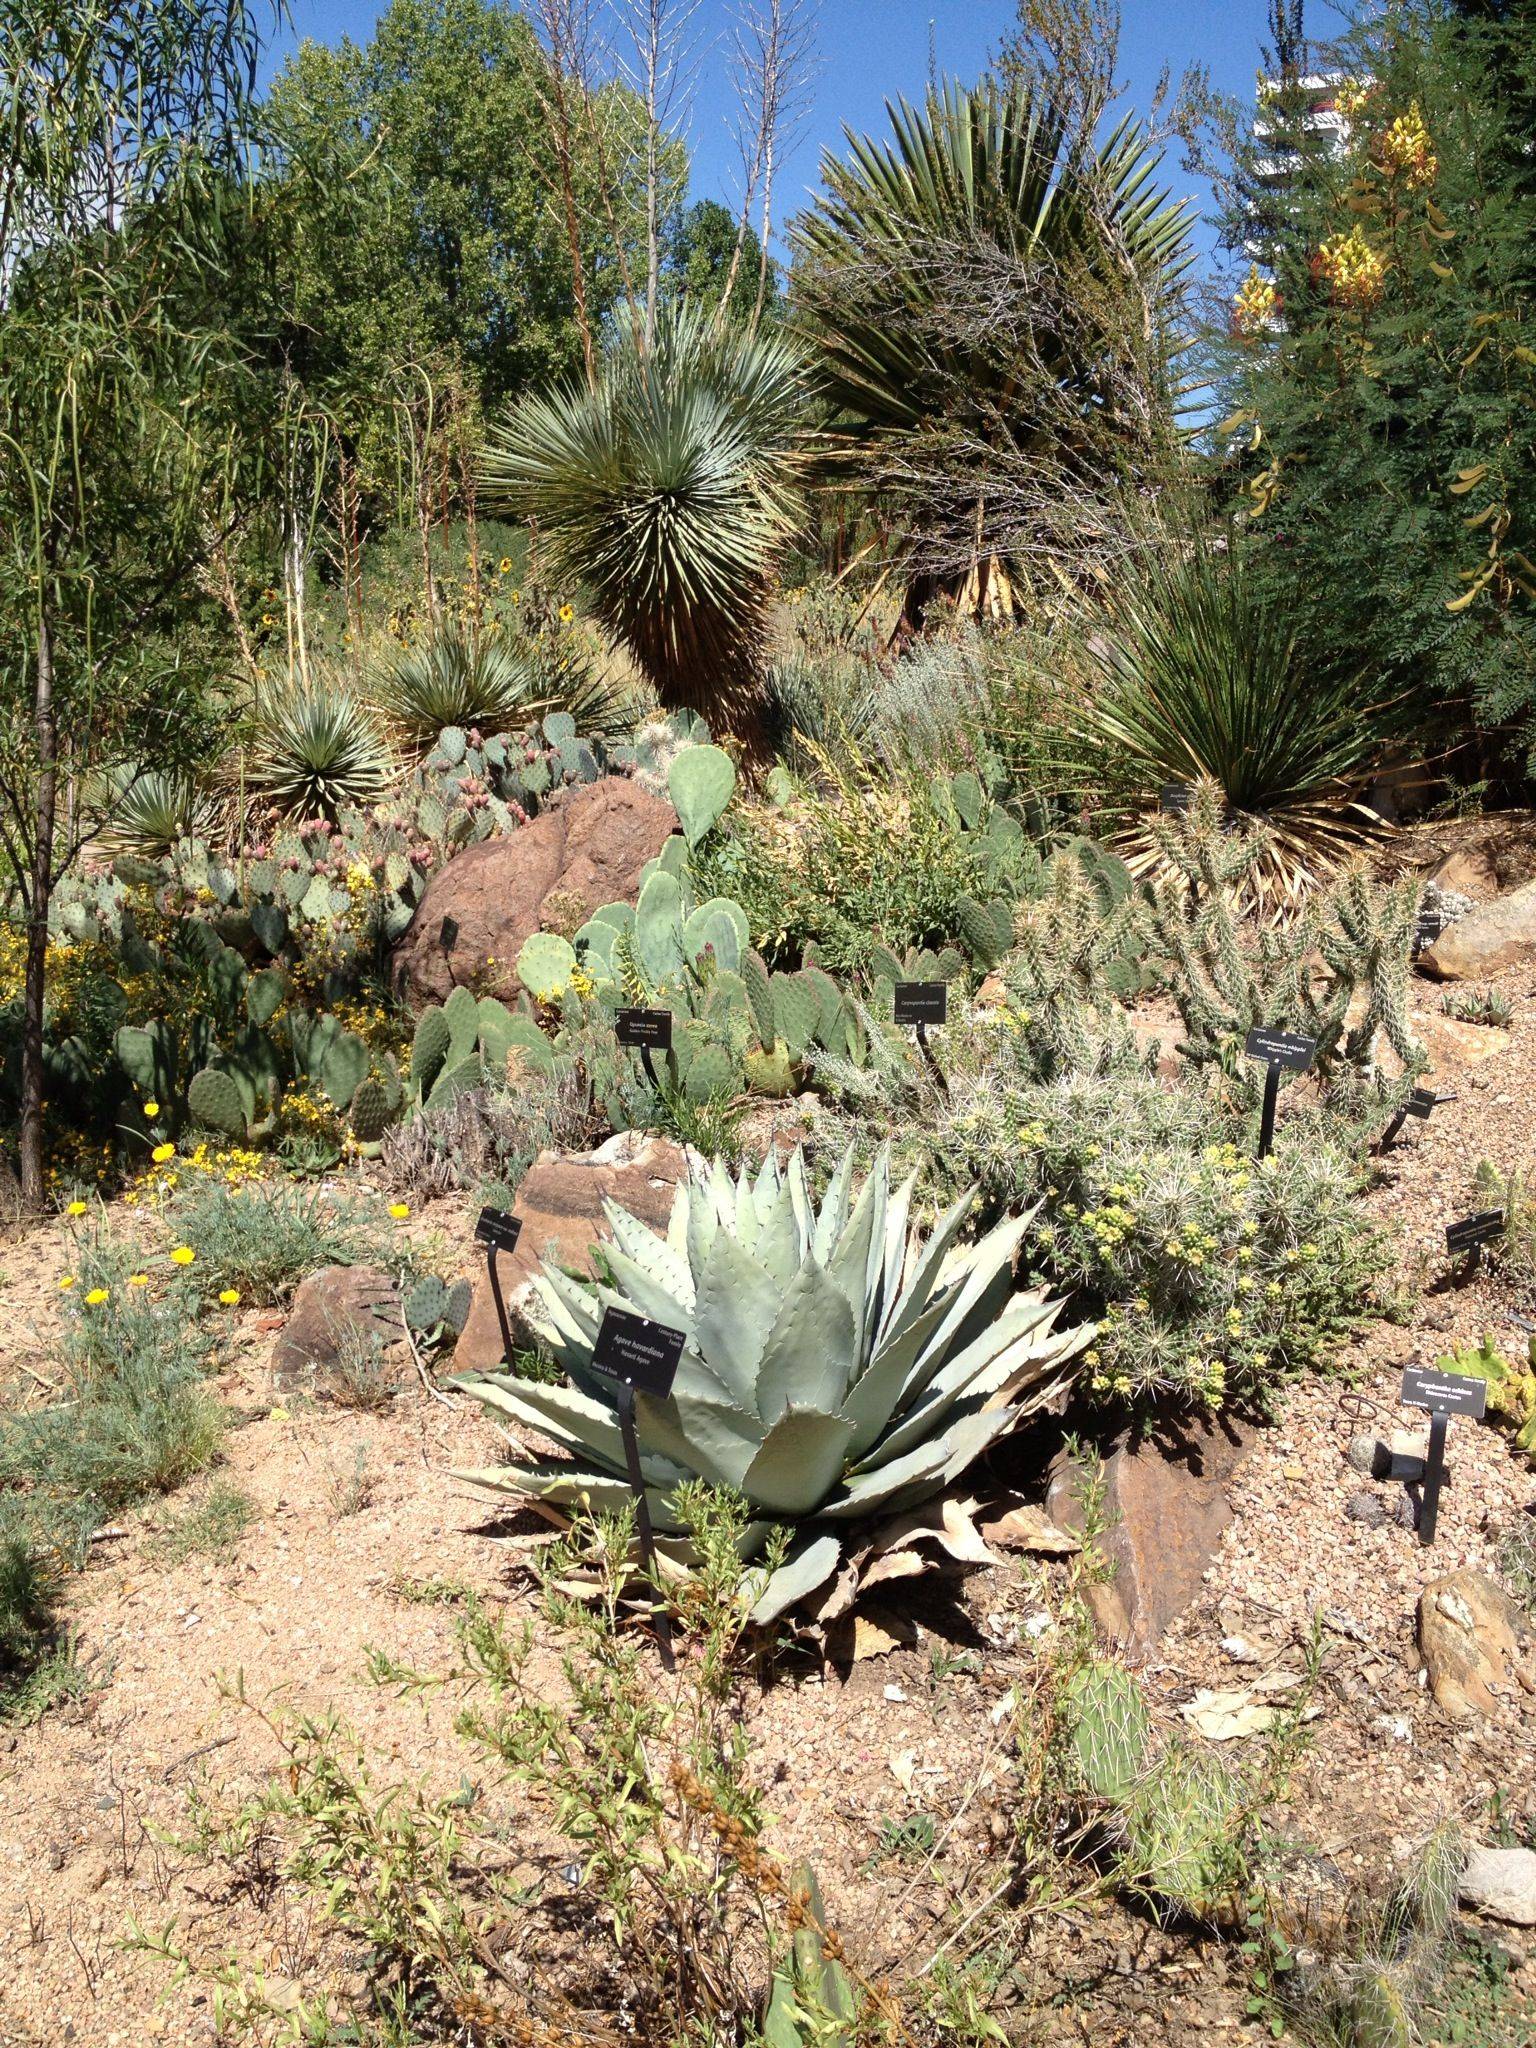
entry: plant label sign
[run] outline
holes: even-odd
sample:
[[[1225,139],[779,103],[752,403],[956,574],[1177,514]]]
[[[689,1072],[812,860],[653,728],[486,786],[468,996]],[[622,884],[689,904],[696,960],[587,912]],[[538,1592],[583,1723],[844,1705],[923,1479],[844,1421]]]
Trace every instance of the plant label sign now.
[[[1401,1397],[1405,1405],[1482,1419],[1486,1410],[1487,1382],[1476,1376],[1407,1367],[1403,1371]]]
[[[1247,1034],[1244,1048],[1248,1056],[1264,1060],[1270,1067],[1294,1071],[1306,1071],[1311,1068],[1317,1047],[1317,1041],[1305,1035],[1270,1027],[1256,1027]]]
[[[631,1312],[610,1307],[605,1310],[592,1355],[593,1369],[629,1387],[661,1398],[670,1393],[686,1339],[683,1332]]]
[[[1432,945],[1452,920],[1442,911],[1435,909],[1421,909],[1417,916],[1413,940],[1413,951],[1417,953]]]
[[[640,1049],[668,1051],[672,1048],[673,1015],[669,1010],[636,1007],[619,1009],[615,1019],[616,1036],[619,1044]]]
[[[1437,1527],[1439,1499],[1445,1477],[1445,1449],[1449,1420],[1454,1413],[1480,1419],[1486,1410],[1487,1382],[1475,1376],[1409,1367],[1404,1370],[1401,1389],[1404,1403],[1430,1410],[1430,1433],[1423,1473],[1423,1486],[1418,1529],[1421,1546],[1432,1544]]]
[[[1415,1088],[1405,1104],[1405,1114],[1426,1120],[1439,1104],[1453,1101],[1457,1098],[1454,1093],[1442,1095],[1431,1089]]]
[[[1195,784],[1185,781],[1175,781],[1162,786],[1159,797],[1160,806],[1163,811],[1171,815],[1183,815],[1189,813],[1195,794]]]
[[[894,987],[893,1010],[894,1022],[899,1025],[944,1025],[947,1020],[948,985],[942,981],[926,982],[898,982]]]
[[[1504,1208],[1498,1208],[1471,1215],[1446,1226],[1445,1236],[1447,1252],[1451,1254],[1474,1251],[1505,1236],[1506,1223]]]
[[[475,1227],[474,1236],[476,1241],[490,1248],[510,1253],[516,1250],[522,1227],[521,1221],[506,1211],[487,1205],[481,1211]]]

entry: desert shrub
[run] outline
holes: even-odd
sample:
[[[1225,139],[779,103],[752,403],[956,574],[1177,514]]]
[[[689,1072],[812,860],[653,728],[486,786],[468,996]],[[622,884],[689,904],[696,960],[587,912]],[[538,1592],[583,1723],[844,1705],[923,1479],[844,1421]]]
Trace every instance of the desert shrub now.
[[[258,1517],[258,1508],[249,1495],[226,1481],[215,1480],[201,1498],[159,1529],[150,1548],[161,1563],[174,1566],[194,1556],[206,1556],[222,1563],[234,1555],[241,1539]]]
[[[82,1543],[102,1520],[149,1494],[168,1492],[213,1462],[223,1435],[223,1412],[203,1381],[211,1340],[196,1322],[196,1298],[176,1267],[168,1279],[137,1277],[134,1262],[122,1247],[84,1244],[67,1294],[61,1340],[65,1397],[0,1419],[0,1484],[24,1489],[34,1541],[64,1558],[77,1561]]]
[[[1089,1391],[1114,1401],[1263,1402],[1274,1385],[1321,1358],[1363,1311],[1387,1260],[1384,1242],[1358,1215],[1363,1172],[1357,1156],[1312,1123],[1299,1138],[1282,1127],[1274,1154],[1260,1166],[1252,1159],[1254,1127],[1246,1096],[1217,1074],[1160,1082],[1116,1009],[1061,990],[1048,1007],[1010,1003],[956,1022],[933,1040],[941,1076],[935,1075],[901,1034],[878,1032],[865,1069],[821,1061],[822,1081],[838,1096],[825,1121],[828,1150],[861,1129],[896,1130],[898,1158],[922,1173],[938,1200],[975,1181],[988,1216],[1039,1206],[1030,1254],[1053,1283],[1081,1289],[1080,1309],[1100,1322],[1084,1381]]]
[[[0,1503],[0,1714],[5,1713],[6,1699],[51,1637],[55,1609],[53,1578],[37,1548],[18,1501]]]
[[[304,1276],[326,1266],[358,1263],[378,1254],[390,1227],[374,1205],[321,1188],[309,1190],[283,1183],[231,1187],[218,1179],[200,1178],[177,1195],[166,1216],[179,1241],[194,1249],[196,1285],[209,1297],[233,1289],[245,1302],[272,1305],[285,1299]]]
[[[833,749],[813,748],[817,776],[782,804],[728,813],[727,826],[694,859],[701,892],[731,898],[742,906],[755,942],[771,962],[796,962],[810,951],[831,973],[846,976],[865,970],[881,943],[896,952],[960,941],[967,930],[967,904],[984,905],[1016,895],[1033,866],[1035,850],[1007,811],[968,770],[955,779],[923,772],[895,773],[845,740]]]
[[[535,640],[477,628],[449,618],[408,647],[392,649],[375,667],[366,686],[369,696],[394,731],[412,744],[431,744],[444,728],[499,734],[535,727],[551,712],[568,712],[582,732],[611,730],[625,721],[623,694],[596,678],[570,647],[551,654]]]
[[[1201,542],[1153,549],[1110,601],[1108,618],[1089,644],[1099,652],[1099,675],[1077,711],[1095,777],[1127,805],[1147,814],[1166,784],[1208,780],[1219,790],[1226,818],[1267,827],[1262,854],[1249,873],[1248,886],[1262,903],[1294,901],[1344,863],[1381,827],[1359,796],[1395,723],[1390,708],[1371,702],[1362,659],[1346,660],[1318,642],[1305,611],[1265,595],[1241,552],[1218,552]],[[1126,851],[1134,864],[1157,864],[1159,845],[1139,823],[1129,829]]]
[[[243,767],[246,788],[270,802],[283,817],[334,819],[345,806],[365,807],[384,797],[392,776],[391,756],[367,708],[342,680],[331,676],[263,698],[252,713]]]

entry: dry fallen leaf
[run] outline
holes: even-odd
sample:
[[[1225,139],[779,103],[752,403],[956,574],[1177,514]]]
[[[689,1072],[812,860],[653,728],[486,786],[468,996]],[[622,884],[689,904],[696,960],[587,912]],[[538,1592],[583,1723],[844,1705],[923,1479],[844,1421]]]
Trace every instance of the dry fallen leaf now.
[[[1182,1710],[1183,1715],[1199,1733],[1214,1741],[1237,1739],[1264,1732],[1273,1727],[1278,1717],[1275,1707],[1255,1702],[1251,1690],[1213,1692],[1202,1688]]]
[[[1061,1528],[1049,1519],[1042,1508],[1036,1505],[1022,1505],[983,1525],[980,1532],[988,1542],[1012,1548],[1058,1555],[1072,1554],[1081,1550],[1081,1541],[1075,1533]]]

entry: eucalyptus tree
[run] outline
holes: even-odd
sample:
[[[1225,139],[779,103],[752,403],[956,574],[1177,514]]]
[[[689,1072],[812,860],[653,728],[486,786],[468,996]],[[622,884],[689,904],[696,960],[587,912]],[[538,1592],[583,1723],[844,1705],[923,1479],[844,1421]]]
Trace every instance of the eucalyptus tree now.
[[[243,193],[246,129],[261,39],[245,0],[6,0],[0,19],[0,618],[0,851],[9,896],[25,916],[19,1147],[23,1200],[43,1198],[44,1038],[49,912],[56,879],[93,831],[90,788],[130,789],[137,769],[173,765],[206,742],[204,680],[189,665],[179,626],[196,595],[191,574],[238,458],[235,418],[247,360],[220,289]]]

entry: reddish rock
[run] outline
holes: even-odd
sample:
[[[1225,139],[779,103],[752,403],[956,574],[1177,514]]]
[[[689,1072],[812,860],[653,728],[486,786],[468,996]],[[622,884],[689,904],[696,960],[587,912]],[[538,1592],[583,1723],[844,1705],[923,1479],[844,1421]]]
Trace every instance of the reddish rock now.
[[[1103,1634],[1137,1651],[1150,1650],[1174,1618],[1192,1602],[1232,1512],[1226,1489],[1255,1440],[1252,1426],[1223,1418],[1162,1429],[1156,1438],[1120,1442],[1103,1461],[1103,1516],[1108,1525],[1098,1544],[1115,1568],[1110,1580],[1089,1584],[1088,1599]],[[1056,1461],[1045,1503],[1047,1517],[1061,1529],[1082,1529],[1081,1468],[1063,1455]]]
[[[1444,855],[1426,877],[1426,882],[1434,884],[1445,893],[1466,896],[1475,903],[1492,900],[1501,893],[1498,874],[1488,850],[1480,845],[1456,849]]]
[[[602,1203],[609,1198],[658,1231],[666,1228],[676,1187],[687,1174],[686,1153],[667,1139],[626,1131],[588,1155],[541,1154],[522,1181],[513,1212],[524,1225],[516,1252],[497,1263],[514,1342],[527,1341],[530,1334],[526,1313],[531,1284],[543,1257],[571,1271],[592,1272],[591,1249],[610,1236]],[[503,1340],[486,1270],[483,1266],[476,1277],[470,1316],[453,1352],[455,1371],[495,1371],[503,1362]]]
[[[402,1368],[400,1383],[405,1385],[408,1368],[398,1295],[389,1274],[370,1266],[331,1266],[308,1276],[297,1289],[290,1313],[273,1349],[272,1371],[280,1390],[306,1392],[321,1400],[335,1399],[337,1368],[353,1356],[363,1356],[376,1347],[380,1355],[398,1350]]]
[[[563,930],[576,908],[583,918],[605,903],[637,897],[642,867],[659,853],[678,823],[671,804],[624,777],[610,777],[572,790],[509,837],[488,839],[455,855],[430,882],[413,919],[393,951],[392,983],[413,1009],[444,1000],[457,984],[509,997],[519,991],[515,961],[526,938],[542,927],[545,899],[559,896]]]

